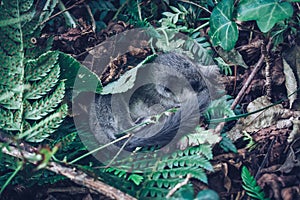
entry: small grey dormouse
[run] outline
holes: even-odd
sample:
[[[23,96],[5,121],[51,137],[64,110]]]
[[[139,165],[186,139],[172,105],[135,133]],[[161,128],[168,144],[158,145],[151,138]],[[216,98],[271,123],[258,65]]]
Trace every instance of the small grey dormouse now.
[[[103,95],[96,95],[95,99],[90,106],[89,119],[90,127],[97,140],[104,144],[106,144],[129,133],[132,136],[114,144],[119,148],[123,146],[125,150],[132,151],[139,147],[148,147],[153,146],[162,147],[170,143],[184,134],[190,133],[199,122],[200,115],[205,109],[211,101],[211,95],[202,72],[197,65],[185,56],[175,53],[168,53],[157,56],[153,62],[139,69],[133,88],[124,93]],[[174,108],[175,112],[165,112]],[[146,125],[142,122],[153,122]],[[161,114],[161,118],[154,117]],[[145,126],[138,126],[143,123]],[[132,127],[138,127],[133,130]]]

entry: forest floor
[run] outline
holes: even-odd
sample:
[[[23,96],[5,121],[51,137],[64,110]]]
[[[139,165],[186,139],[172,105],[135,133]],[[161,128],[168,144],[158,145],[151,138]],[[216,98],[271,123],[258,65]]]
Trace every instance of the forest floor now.
[[[285,65],[289,65],[282,62],[283,58],[293,65],[300,67],[299,59],[296,63],[295,59],[299,54],[299,47],[295,46],[282,55],[274,53],[270,59],[272,63],[271,78],[272,76],[271,89],[271,96],[272,102],[281,102],[279,104],[265,112],[260,113],[252,118],[227,123],[226,126],[231,128],[228,134],[232,137],[239,153],[234,153],[226,152],[217,145],[214,149],[214,158],[212,162],[214,166],[215,171],[208,176],[209,184],[207,185],[195,180],[193,182],[196,191],[208,188],[215,190],[223,199],[244,199],[245,193],[242,187],[241,170],[242,165],[247,166],[267,195],[273,199],[300,199],[300,139],[296,139],[291,143],[288,142],[292,131],[293,133],[298,131],[299,112],[294,109],[290,109],[290,104],[286,91],[286,79],[289,75],[284,72]],[[241,37],[236,48],[243,57],[247,65],[252,67],[247,69],[240,67],[233,67],[234,75],[229,76],[223,75],[222,79],[226,89],[227,94],[236,97],[250,77],[250,85],[245,91],[239,104],[242,111],[245,112],[250,102],[254,103],[255,110],[272,104],[264,94],[266,93],[265,82],[265,71],[263,67],[252,78],[250,76],[261,57],[259,44],[263,42],[257,37],[249,44],[245,34],[245,38]],[[131,27],[122,22],[112,23],[104,30],[100,33],[96,34],[87,30],[74,29],[70,29],[59,38],[55,43],[55,48],[71,54],[79,60],[83,58],[86,51],[94,45],[100,43],[110,36],[130,29]],[[123,74],[134,64],[151,54],[151,49],[142,47],[139,41],[132,41],[132,46],[125,55],[119,57],[111,62],[106,70],[101,72],[96,69],[92,69],[95,73],[100,74],[101,80],[104,85],[119,78]],[[244,131],[245,135],[234,135],[237,130]],[[293,108],[299,107],[299,103],[296,101]],[[246,134],[251,131],[251,136]],[[253,120],[253,123],[245,123]]]
[[[291,107],[291,102],[287,97],[286,83],[288,77],[293,75],[287,73],[285,69],[288,65],[292,70],[297,80],[297,72],[300,68],[299,57],[299,45],[282,46],[284,54],[273,52],[268,59],[272,65],[270,98],[266,98],[266,83],[264,66],[252,77],[250,77],[261,57],[261,38],[257,34],[250,42],[247,33],[242,32],[235,48],[242,55],[245,62],[250,68],[232,66],[233,75],[222,75],[222,81],[225,86],[227,94],[236,98],[247,81],[250,83],[239,103],[240,113],[245,113],[250,103],[257,109],[280,101],[280,103],[266,111],[261,113],[253,118],[246,118],[246,120],[237,120],[226,123],[225,127],[230,127],[229,134],[237,148],[237,153],[226,152],[217,145],[214,149],[214,157],[212,161],[215,171],[208,174],[209,183],[206,185],[196,180],[192,180],[196,192],[206,188],[214,189],[222,199],[245,199],[245,192],[242,187],[241,166],[247,166],[253,176],[257,178],[257,182],[263,189],[267,196],[273,199],[295,200],[300,198],[300,139],[295,139],[290,135],[300,131],[299,109],[300,103],[296,100]],[[85,21],[81,20],[78,28],[57,27],[50,30],[44,30],[44,34],[55,35],[53,48],[69,54],[78,60],[83,61],[88,51],[96,45],[101,43],[111,36],[133,28],[123,22],[110,23],[106,29],[96,34]],[[104,85],[117,79],[134,65],[151,54],[151,48],[144,48],[140,42],[132,41],[132,45],[126,54],[117,58],[103,71],[92,70],[100,76]],[[85,200],[96,199],[108,199],[104,196],[100,196],[69,181],[64,181],[48,187],[46,186],[35,188],[39,191],[31,189],[23,193],[25,195],[40,194],[40,199],[81,199]],[[244,135],[235,135],[236,129],[241,131]],[[246,124],[251,120],[255,119],[256,121]],[[251,136],[247,133],[251,132]]]

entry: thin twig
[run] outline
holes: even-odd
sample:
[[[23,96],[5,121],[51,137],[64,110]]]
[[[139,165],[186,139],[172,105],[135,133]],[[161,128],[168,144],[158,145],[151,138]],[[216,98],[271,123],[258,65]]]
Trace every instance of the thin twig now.
[[[130,134],[126,134],[128,135],[124,135],[124,136],[112,141],[113,142],[110,142],[104,145],[92,150],[85,154],[69,162],[69,164],[73,164],[78,161],[90,155],[103,149],[111,145],[120,141],[129,137],[130,137]]]
[[[262,65],[264,61],[264,56],[262,55],[256,65],[254,69],[249,76],[246,82],[243,86],[242,88],[235,99],[231,106],[232,111],[234,108],[235,110],[235,108],[240,102],[244,96],[246,91],[250,85],[255,76],[262,66]]]
[[[265,43],[263,40],[262,49],[261,51],[264,56],[266,65],[265,68],[265,74],[266,80],[265,84],[266,90],[266,94],[271,100],[271,95],[272,91],[271,86],[272,79],[271,74],[271,64],[270,60],[269,47],[268,50]]]
[[[113,21],[117,19],[118,16],[123,9],[129,2],[129,0],[125,0],[127,1],[123,3],[117,11],[112,19]]]
[[[254,77],[260,69],[262,65],[264,60],[264,57],[263,54],[257,63],[254,69],[251,73],[246,82],[238,94],[231,106],[231,108],[233,111],[243,97],[245,93],[245,92],[249,86],[252,81]],[[214,133],[221,133],[221,130],[222,132],[224,125],[225,127],[226,122],[220,122],[216,128],[215,127]]]
[[[188,184],[189,180],[193,177],[192,176],[191,174],[187,174],[187,175],[183,182],[181,182],[176,185],[175,186],[175,187],[170,190],[167,195],[166,198],[170,198],[176,191],[185,185]]]
[[[127,140],[126,140],[122,146],[116,154],[115,156],[114,154],[114,156],[111,160],[105,167],[106,168],[110,167],[111,165],[117,158],[124,149],[128,142],[129,142],[133,135],[131,134],[126,134],[129,136]]]
[[[262,65],[265,60],[265,58],[263,54],[262,54],[254,69],[249,76],[246,82],[238,94],[231,106],[231,109],[235,109],[235,108],[237,105],[241,100],[245,94],[246,91],[250,85],[255,76],[260,69]],[[270,49],[272,44],[272,40],[270,39],[267,44],[266,49],[268,52]]]
[[[234,101],[231,106],[231,109],[234,110],[235,108],[240,102],[244,96],[246,91],[250,85],[255,76],[262,66],[265,60],[264,55],[261,55],[260,59],[259,60],[254,68],[254,69],[249,76],[246,82],[243,86],[241,90],[239,92],[237,96],[234,100]],[[216,133],[220,132],[223,128],[225,126],[225,122],[221,122],[214,131]],[[272,43],[271,44],[271,40],[270,39],[266,47],[266,48],[268,52],[271,47]]]

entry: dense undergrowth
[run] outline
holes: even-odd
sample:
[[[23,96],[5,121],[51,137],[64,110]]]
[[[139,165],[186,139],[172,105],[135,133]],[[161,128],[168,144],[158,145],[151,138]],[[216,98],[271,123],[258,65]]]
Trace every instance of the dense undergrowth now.
[[[232,97],[225,95],[221,98],[212,102],[204,114],[205,118],[203,127],[198,126],[194,133],[186,136],[187,145],[176,151],[158,157],[154,149],[150,157],[134,154],[123,160],[112,160],[113,166],[106,166],[95,159],[81,141],[73,121],[75,113],[71,113],[72,98],[70,94],[76,81],[81,82],[74,92],[91,92],[87,86],[89,81],[98,83],[95,92],[99,93],[106,88],[100,83],[105,81],[94,70],[84,66],[75,59],[81,60],[90,48],[119,32],[135,28],[145,28],[151,33],[147,55],[143,57],[141,63],[148,59],[157,49],[161,52],[178,51],[191,53],[197,61],[208,67],[212,64],[211,57],[215,60],[224,76],[230,76],[258,62],[255,51],[260,52],[266,64],[265,75],[265,95],[274,99],[270,77],[270,66],[274,62],[270,57],[280,57],[286,46],[293,46],[299,39],[299,5],[297,0],[289,1],[268,0],[263,2],[258,0],[244,1],[225,0],[221,1],[170,1],[166,0],[144,1],[105,1],[99,0],[70,2],[54,0],[41,1],[25,0],[2,0],[0,4],[0,42],[1,77],[0,84],[0,144],[2,149],[0,167],[0,179],[1,193],[7,198],[9,191],[4,189],[19,186],[31,188],[53,184],[66,180],[66,176],[46,170],[50,161],[81,170],[91,176],[130,195],[139,199],[165,198],[169,194],[174,199],[188,199],[219,198],[217,194],[211,190],[204,190],[196,196],[190,183],[191,177],[207,185],[205,189],[210,188],[207,173],[213,173],[214,169],[211,161],[216,153],[213,148],[225,152],[231,151],[237,153],[237,149],[226,133],[227,124],[223,130],[219,130],[220,136],[215,134],[212,129],[219,127],[219,123],[237,120],[250,114],[242,114],[244,108],[233,104],[236,94]],[[264,199],[265,195],[247,169],[243,168],[241,177],[246,191],[253,198]],[[296,100],[293,96],[298,87],[289,84],[285,93],[291,108]],[[244,61],[245,53],[240,53],[242,48],[247,48],[249,60]],[[15,148],[21,152],[20,156],[8,153]],[[184,34],[189,40],[179,40],[176,34]],[[61,13],[68,6],[74,6],[73,10]],[[178,192],[172,192],[172,188],[180,186]],[[33,153],[29,158],[24,152]],[[74,58],[64,53],[72,54]],[[59,13],[57,17],[51,17]],[[67,27],[74,25],[78,27]]]

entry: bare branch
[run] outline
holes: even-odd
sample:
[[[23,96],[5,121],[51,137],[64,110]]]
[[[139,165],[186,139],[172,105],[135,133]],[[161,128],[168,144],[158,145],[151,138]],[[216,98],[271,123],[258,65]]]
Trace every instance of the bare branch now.
[[[86,187],[99,193],[103,194],[108,197],[114,199],[121,200],[135,200],[135,198],[119,190],[100,181],[95,179],[94,177],[91,177],[85,173],[71,166],[63,166],[60,164],[53,162],[49,162],[46,168],[51,171],[64,176],[68,178],[74,182],[78,184]],[[32,163],[33,164],[37,164],[37,162],[29,158],[34,158],[37,154],[33,152],[29,152],[23,149],[19,149],[13,145],[9,145],[8,149],[4,147],[2,148],[2,152],[6,154],[17,158],[24,159],[24,158],[28,160],[28,162]],[[32,146],[31,149],[35,149],[37,153],[37,151],[38,150],[33,147]]]

